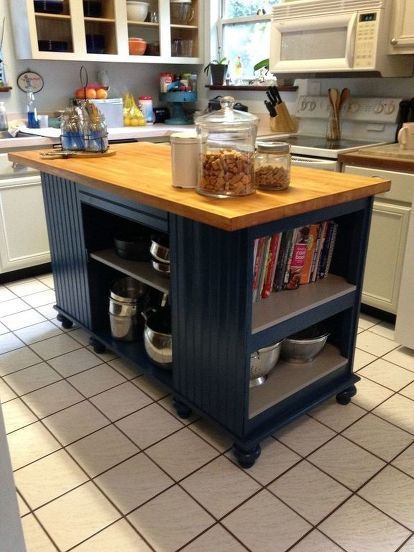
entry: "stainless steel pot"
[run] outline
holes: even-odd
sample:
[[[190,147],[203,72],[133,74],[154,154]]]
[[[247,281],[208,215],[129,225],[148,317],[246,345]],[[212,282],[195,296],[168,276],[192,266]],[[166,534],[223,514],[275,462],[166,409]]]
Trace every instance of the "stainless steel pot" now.
[[[146,352],[153,362],[163,368],[168,369],[172,369],[172,346],[171,323],[171,314],[169,305],[156,309],[147,310],[141,313],[145,320],[144,335],[144,344]]]
[[[137,301],[141,297],[145,295],[148,291],[148,286],[145,284],[133,278],[129,277],[125,277],[118,280],[112,285],[110,293],[110,297],[115,300],[124,303],[132,303]]]
[[[142,318],[138,315],[148,304],[148,286],[130,277],[125,277],[115,282],[111,288],[109,302],[109,313],[111,333],[113,338],[124,341],[133,341],[137,340],[143,331],[144,325]]]
[[[250,387],[254,387],[263,384],[266,380],[268,374],[276,365],[279,358],[282,342],[278,342],[270,346],[261,349],[251,354],[250,367]]]

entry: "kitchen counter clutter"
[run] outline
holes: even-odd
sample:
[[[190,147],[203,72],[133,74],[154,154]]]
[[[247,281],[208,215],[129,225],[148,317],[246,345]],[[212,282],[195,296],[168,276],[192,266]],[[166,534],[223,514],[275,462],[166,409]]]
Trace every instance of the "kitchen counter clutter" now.
[[[204,197],[191,190],[174,189],[171,185],[170,148],[165,145],[141,143],[115,145],[116,154],[113,158],[89,159],[42,160],[38,151],[9,153],[10,160],[31,166],[41,171],[55,282],[58,318],[66,328],[76,323],[89,332],[96,353],[107,347],[168,387],[173,395],[178,414],[185,418],[194,410],[228,432],[234,441],[234,454],[242,466],[251,467],[260,454],[260,441],[290,421],[332,396],[341,404],[347,404],[356,391],[355,383],[358,379],[352,371],[365,253],[374,194],[387,191],[390,183],[385,179],[364,177],[293,167],[290,188],[281,192],[259,192],[243,198],[215,199]],[[256,239],[323,221],[334,221],[337,231],[328,277],[298,289],[273,293],[263,301],[253,302],[253,266]],[[108,298],[112,284],[126,274],[152,287],[159,306],[167,293],[171,310],[172,366],[168,369],[156,365],[146,354],[143,340],[127,342],[112,338],[108,313]],[[250,388],[251,359],[255,352],[318,324],[323,324],[329,332],[328,343],[314,360],[298,364],[281,359],[270,373],[265,383]],[[167,235],[169,240],[170,276],[160,288],[160,276],[141,263],[126,262],[113,254],[115,236],[120,230],[136,235],[152,232]]]

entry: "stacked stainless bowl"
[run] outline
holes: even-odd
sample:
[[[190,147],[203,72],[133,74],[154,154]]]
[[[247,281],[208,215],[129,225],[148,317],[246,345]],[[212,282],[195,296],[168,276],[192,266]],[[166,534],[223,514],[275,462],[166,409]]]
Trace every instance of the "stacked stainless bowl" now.
[[[155,270],[161,274],[168,277],[170,273],[170,253],[169,248],[168,239],[162,236],[154,236],[151,240],[150,253],[152,257],[152,265]]]
[[[124,341],[132,341],[136,340],[141,336],[144,325],[142,317],[140,315],[141,311],[145,309],[148,303],[148,286],[130,277],[125,277],[115,282],[110,291],[109,311],[111,332],[112,336],[116,339]]]

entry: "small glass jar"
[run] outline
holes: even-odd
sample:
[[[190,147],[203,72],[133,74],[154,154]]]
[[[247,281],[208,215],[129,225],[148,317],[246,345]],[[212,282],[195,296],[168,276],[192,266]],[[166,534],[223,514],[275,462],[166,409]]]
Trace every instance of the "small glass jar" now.
[[[232,109],[235,103],[233,97],[227,96],[221,99],[221,110],[198,117],[195,121],[200,150],[199,175],[197,185],[197,192],[203,195],[219,198],[237,197],[255,193],[254,170],[255,142],[258,122],[258,118],[251,114]]]
[[[281,190],[288,188],[290,181],[290,166],[291,162],[290,155],[290,148],[289,144],[282,142],[257,142],[256,147],[257,147],[255,163],[255,175],[256,187],[264,191]]]

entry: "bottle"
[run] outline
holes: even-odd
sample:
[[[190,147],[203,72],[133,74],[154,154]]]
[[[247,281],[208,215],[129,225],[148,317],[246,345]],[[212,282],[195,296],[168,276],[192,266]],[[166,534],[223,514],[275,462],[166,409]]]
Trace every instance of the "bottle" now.
[[[30,86],[27,91],[27,128],[39,128],[39,123],[37,115],[37,109],[35,105],[35,100],[33,91]]]
[[[147,123],[152,124],[154,120],[153,108],[152,103],[152,97],[150,96],[140,96],[139,99],[139,106],[142,112]]]
[[[4,102],[0,102],[0,131],[4,131],[8,130],[8,124],[6,108],[5,107]]]

